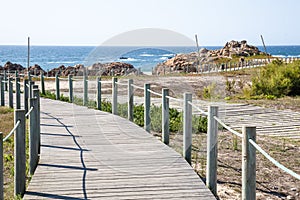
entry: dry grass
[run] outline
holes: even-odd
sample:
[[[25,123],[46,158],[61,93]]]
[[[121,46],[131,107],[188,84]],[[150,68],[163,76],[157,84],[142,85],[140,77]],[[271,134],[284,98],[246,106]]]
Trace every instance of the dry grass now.
[[[11,137],[3,144],[4,162],[4,195],[5,199],[15,199],[13,198],[14,176],[14,165],[13,158],[14,148],[13,137]],[[0,125],[1,129],[0,131],[3,132],[3,137],[4,137],[10,132],[14,125],[14,118],[13,109],[12,109],[5,107],[0,107]]]
[[[219,131],[218,146],[218,191],[219,199],[241,199],[242,159],[241,139],[226,131]],[[257,199],[285,199],[289,196],[295,199],[300,199],[300,181],[285,173],[274,165],[261,154],[257,152],[257,187],[256,191]],[[262,148],[275,159],[285,166],[297,173],[300,174],[300,159],[299,155],[300,149],[300,141],[289,140],[276,137],[270,137],[257,135],[257,142],[261,148]],[[193,134],[193,140],[192,165],[200,177],[205,181],[206,167],[206,134],[203,133],[199,134]],[[170,146],[178,152],[182,153],[182,133],[173,133],[170,138]],[[155,133],[157,137],[159,134]]]

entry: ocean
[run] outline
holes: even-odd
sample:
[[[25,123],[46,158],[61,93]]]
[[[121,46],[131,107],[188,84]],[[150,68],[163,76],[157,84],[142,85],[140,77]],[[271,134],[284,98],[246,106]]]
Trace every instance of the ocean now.
[[[83,64],[87,66],[97,62],[105,63],[108,62],[117,62],[115,61],[131,63],[135,68],[141,68],[141,71],[148,72],[159,63],[164,61],[180,53],[189,53],[197,50],[196,47],[113,47],[101,46],[97,47],[87,46],[30,46],[30,65],[38,64],[46,71],[63,65],[68,66],[73,66],[77,64]],[[27,67],[27,46],[0,45],[0,66],[2,66],[8,61],[22,65],[23,67]],[[281,57],[300,57],[300,46],[267,46],[267,52],[274,56]],[[204,46],[208,49],[218,49],[223,48],[220,46]],[[261,45],[257,47],[262,51],[265,51]]]

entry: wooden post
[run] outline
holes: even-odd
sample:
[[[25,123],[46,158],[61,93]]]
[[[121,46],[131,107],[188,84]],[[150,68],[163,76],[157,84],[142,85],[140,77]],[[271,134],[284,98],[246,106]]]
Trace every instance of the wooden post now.
[[[101,100],[102,102],[101,97],[101,77],[97,77],[97,109],[100,110],[101,110]]]
[[[25,119],[25,110],[21,110],[17,109],[15,111],[14,123],[16,124],[19,120],[21,122],[20,123],[16,130],[14,134],[14,186],[14,194],[15,196],[19,195],[23,195],[25,191],[26,175],[26,165],[25,136],[26,132],[25,127],[26,122]]]
[[[251,127],[243,126],[243,130],[242,151],[242,199],[245,200],[255,200],[256,198],[256,150],[249,142],[249,138],[256,142],[256,127]]]
[[[13,86],[12,79],[11,76],[8,80],[8,84],[9,94],[9,107],[12,108],[13,108]]]
[[[58,74],[57,72],[55,76],[56,90],[56,100],[59,100],[60,98],[60,90],[59,79]]]
[[[4,169],[3,154],[3,134],[4,133],[0,132],[0,199],[4,199],[4,177],[3,179],[4,175],[3,176]]]
[[[115,77],[113,77],[112,80],[112,114],[117,115],[118,113],[118,93],[117,88],[118,90],[117,83],[118,79]]]
[[[207,155],[206,176],[206,184],[207,186],[216,197],[217,195],[217,168],[218,148],[218,123],[214,118],[215,116],[218,117],[218,107],[216,106],[209,106],[208,111],[208,119],[207,140]]]
[[[3,82],[4,80],[1,75],[0,80],[0,94],[1,102],[1,106],[5,106],[5,83]]]
[[[40,76],[41,88],[41,92],[44,96],[45,94],[45,87],[44,76],[42,72],[41,72]]]
[[[38,146],[37,144],[38,148],[38,154],[40,154],[40,131],[41,133],[40,128],[40,95],[39,90],[37,85],[34,85],[33,90],[34,98],[38,99],[37,100],[37,126],[36,125],[37,129],[37,136]]]
[[[183,117],[184,120],[183,125],[183,155],[186,160],[190,165],[191,163],[191,159],[192,141],[192,106],[187,102],[192,102],[192,94],[188,93],[184,93],[184,94]]]
[[[88,83],[87,76],[85,73],[83,76],[83,87],[84,85],[83,92],[83,106],[87,106],[88,104]]]
[[[133,81],[134,80],[130,79],[128,81],[128,119],[129,121],[133,121],[134,119],[133,112],[134,114],[134,95],[133,88],[132,83],[133,85]]]
[[[169,123],[170,125],[169,118],[169,99],[167,97],[169,94],[169,89],[165,88],[163,88],[162,91],[162,141],[166,144],[168,145],[169,143]]]
[[[72,102],[73,102],[74,98],[73,100],[73,79],[72,81],[73,76],[69,74],[68,76],[69,90],[69,101]]]
[[[150,84],[146,84],[148,83],[144,84],[144,129],[148,132],[150,133],[151,124],[150,111],[150,101],[151,103],[150,96],[150,92],[147,90],[150,89]]]
[[[20,83],[20,79],[21,78],[17,77],[15,79],[15,84],[16,92],[15,90],[16,100],[16,109],[20,109],[21,108],[21,104],[20,89],[20,85],[19,81]]]
[[[4,82],[5,80],[4,85],[4,90],[7,91],[8,91],[8,87],[7,82],[8,78],[7,80],[7,72],[8,71],[4,70]]]
[[[28,84],[28,80],[24,78],[23,85],[24,83],[24,105],[25,113],[29,112],[28,111],[28,105],[29,91]]]
[[[30,101],[30,108],[33,107],[33,109],[31,113],[30,114],[29,121],[30,119],[30,123],[29,130],[30,128],[29,145],[29,160],[30,168],[29,166],[30,174],[33,175],[38,163],[38,129],[37,125],[38,121],[38,102],[37,98],[31,98]]]

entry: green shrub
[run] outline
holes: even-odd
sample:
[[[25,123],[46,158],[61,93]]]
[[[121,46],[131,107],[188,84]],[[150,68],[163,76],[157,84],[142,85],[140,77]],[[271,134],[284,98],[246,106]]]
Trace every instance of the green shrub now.
[[[300,95],[300,60],[289,64],[285,64],[281,61],[275,60],[270,64],[264,67],[259,74],[255,75],[252,79],[252,95],[266,95],[269,97],[273,98],[272,96],[276,97]]]

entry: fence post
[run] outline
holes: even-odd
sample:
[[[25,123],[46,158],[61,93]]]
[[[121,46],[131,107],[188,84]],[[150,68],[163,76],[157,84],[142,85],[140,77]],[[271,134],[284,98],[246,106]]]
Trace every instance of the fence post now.
[[[15,132],[14,137],[14,144],[15,142],[14,149],[14,170],[15,168],[14,177],[14,194],[15,196],[19,195],[23,195],[25,191],[26,175],[26,162],[25,141],[25,123],[26,125],[25,116],[25,110],[16,109],[15,112],[14,122],[15,124],[19,121],[21,122],[20,123]]]
[[[1,75],[0,80],[0,94],[1,102],[1,106],[5,106],[5,94],[4,96],[5,88],[5,83],[3,82],[4,80]]]
[[[218,124],[216,120],[214,118],[215,116],[218,117],[218,107],[216,106],[209,106],[208,111],[208,116],[207,143],[207,155],[206,176],[206,184],[207,186],[216,197],[217,195],[217,165],[218,151],[217,153],[218,147]]]
[[[83,78],[83,86],[84,86],[83,91],[84,95],[83,93],[83,106],[87,106],[88,104],[88,81],[86,73],[84,73]]]
[[[150,111],[150,101],[151,103],[150,96],[150,92],[148,91],[150,88],[150,84],[146,84],[148,83],[144,84],[144,129],[148,132],[150,133],[151,124]]]
[[[191,163],[191,159],[192,141],[192,106],[188,103],[191,102],[192,102],[192,94],[188,93],[184,93],[184,99],[183,112],[184,110],[183,117],[183,155],[186,160],[190,165]]]
[[[249,138],[256,142],[256,127],[243,126],[243,130],[242,151],[242,199],[245,200],[255,200],[256,198],[256,150],[249,142]]]
[[[3,174],[4,170],[3,172],[4,167],[3,158],[3,134],[4,133],[0,132],[0,199],[4,199],[4,190],[3,192],[4,186],[4,181],[3,176],[4,176]]]
[[[56,85],[55,83],[56,87],[56,100],[59,100],[60,98],[60,89],[59,80],[58,73],[56,73],[55,77],[55,81]]]
[[[30,128],[29,145],[29,160],[30,168],[29,166],[30,174],[33,175],[37,165],[38,161],[38,126],[37,128],[38,122],[38,101],[36,97],[30,99],[30,108],[33,107],[33,109],[31,113],[30,114],[29,121],[30,119],[30,123],[29,130]]]
[[[168,145],[169,143],[169,99],[167,97],[169,94],[169,89],[165,88],[163,88],[162,91],[162,141],[166,144]]]
[[[7,80],[7,73],[5,69],[4,71],[4,82],[5,80],[4,85],[4,90],[7,91],[8,91]]]
[[[12,79],[11,76],[8,80],[8,84],[9,94],[9,107],[12,108],[13,108],[13,86]]]
[[[100,110],[101,110],[101,100],[102,102],[101,97],[102,99],[101,94],[101,77],[97,77],[97,109]]]
[[[41,88],[41,92],[44,96],[45,94],[45,87],[44,76],[42,72],[40,75]]]
[[[25,113],[29,112],[28,111],[28,96],[29,98],[28,90],[29,92],[28,84],[28,80],[24,78],[23,85],[24,83],[24,105]]]
[[[133,115],[134,111],[133,108],[134,110],[134,95],[133,88],[132,83],[133,85],[133,81],[134,80],[130,79],[128,81],[128,119],[129,121],[133,121],[134,119]]]
[[[73,102],[73,81],[72,80],[73,76],[69,74],[68,76],[69,90],[69,101],[72,102]]]
[[[112,99],[113,97],[112,102],[112,114],[117,115],[118,113],[118,107],[117,105],[118,101],[117,96],[118,98],[117,83],[118,79],[115,77],[113,77],[112,80]]]
[[[20,109],[21,108],[21,104],[20,91],[20,78],[18,77],[17,76],[15,80],[15,84],[16,92],[15,90],[16,100],[16,109]]]
[[[34,96],[33,97],[37,99],[37,126],[36,125],[37,129],[37,139],[38,143],[37,144],[38,150],[38,154],[40,154],[40,95],[39,90],[37,85],[34,85],[33,88],[33,92]]]

